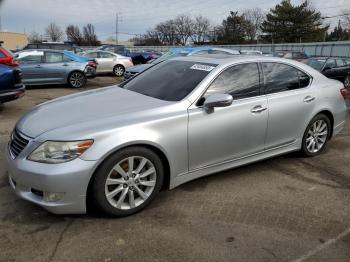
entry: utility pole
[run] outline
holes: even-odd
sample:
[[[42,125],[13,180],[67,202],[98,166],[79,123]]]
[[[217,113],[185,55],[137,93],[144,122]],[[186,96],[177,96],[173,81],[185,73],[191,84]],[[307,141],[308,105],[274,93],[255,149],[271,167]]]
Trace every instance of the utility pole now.
[[[0,15],[0,32],[2,32],[2,23],[1,19],[2,17]]]
[[[118,21],[119,23],[118,19],[119,21],[118,14],[117,12],[116,14],[116,38],[115,42],[116,40],[116,45],[118,45]]]

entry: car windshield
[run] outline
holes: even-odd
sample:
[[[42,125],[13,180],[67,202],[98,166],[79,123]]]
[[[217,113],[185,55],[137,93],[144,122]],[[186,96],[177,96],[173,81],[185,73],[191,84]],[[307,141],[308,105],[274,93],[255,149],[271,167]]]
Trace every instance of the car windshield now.
[[[326,61],[326,59],[308,59],[305,63],[315,69],[319,71],[321,70],[323,66]]]
[[[155,98],[167,101],[179,101],[186,97],[217,65],[215,64],[202,63],[189,61],[182,61],[170,60],[154,66],[121,85],[125,89]]]
[[[152,64],[157,64],[164,61],[169,59],[171,58],[183,56],[187,56],[189,53],[190,52],[175,52],[169,51],[167,52],[158,58],[152,61]]]

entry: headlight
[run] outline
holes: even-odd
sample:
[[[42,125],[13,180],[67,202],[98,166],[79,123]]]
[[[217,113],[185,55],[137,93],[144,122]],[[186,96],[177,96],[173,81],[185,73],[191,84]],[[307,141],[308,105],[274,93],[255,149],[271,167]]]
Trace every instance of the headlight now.
[[[93,144],[93,140],[85,140],[81,141],[64,142],[58,141],[47,141],[42,144],[37,148],[28,156],[28,160],[45,163],[49,163],[51,164],[67,162],[73,160],[81,155]]]

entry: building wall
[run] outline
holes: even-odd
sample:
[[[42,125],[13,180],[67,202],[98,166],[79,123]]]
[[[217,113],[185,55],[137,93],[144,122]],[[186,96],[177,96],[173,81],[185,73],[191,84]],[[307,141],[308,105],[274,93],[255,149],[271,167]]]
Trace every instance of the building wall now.
[[[11,50],[12,49],[20,48],[28,44],[28,40],[27,35],[23,33],[7,32],[0,32],[0,41],[1,41],[5,42],[1,45],[4,46],[6,48]]]

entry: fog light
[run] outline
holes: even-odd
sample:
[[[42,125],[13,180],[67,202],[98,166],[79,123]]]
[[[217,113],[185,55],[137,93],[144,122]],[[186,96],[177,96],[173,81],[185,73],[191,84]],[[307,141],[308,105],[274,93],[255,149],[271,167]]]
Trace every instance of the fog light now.
[[[58,193],[44,192],[43,199],[44,201],[49,202],[56,202],[62,199],[64,195],[64,193]]]

